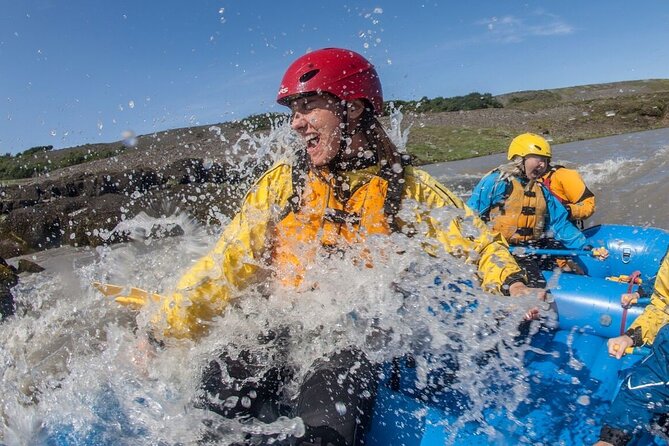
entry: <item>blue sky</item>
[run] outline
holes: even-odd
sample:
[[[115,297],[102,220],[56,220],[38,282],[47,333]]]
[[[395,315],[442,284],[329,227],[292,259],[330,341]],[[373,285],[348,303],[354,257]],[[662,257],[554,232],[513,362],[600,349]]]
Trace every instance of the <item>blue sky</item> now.
[[[461,1],[380,0],[376,1],[212,0],[0,0],[0,153],[16,153],[37,145],[68,147],[86,143],[118,141],[127,129],[141,135],[170,128],[218,123],[268,111],[283,111],[274,101],[281,76],[292,60],[310,49],[332,46],[346,47],[362,53],[376,65],[382,80],[386,100],[463,95],[473,91],[499,93],[645,78],[669,78],[669,0],[632,1],[627,0]]]

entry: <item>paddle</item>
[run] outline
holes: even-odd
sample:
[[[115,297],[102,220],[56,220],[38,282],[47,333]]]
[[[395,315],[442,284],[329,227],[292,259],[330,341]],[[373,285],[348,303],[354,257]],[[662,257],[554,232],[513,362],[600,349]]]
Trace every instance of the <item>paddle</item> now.
[[[104,284],[100,282],[94,282],[91,284],[105,296],[112,298],[119,304],[136,309],[140,309],[148,303],[149,299],[155,302],[159,301],[163,298],[159,294],[147,292],[148,291],[133,287],[127,287],[110,284]]]
[[[597,248],[590,250],[581,250],[559,249],[548,249],[519,246],[510,247],[510,252],[514,255],[534,255],[557,256],[573,257],[578,256],[586,256],[599,257],[602,248]]]
[[[648,355],[651,351],[649,347],[645,346],[640,346],[642,347],[629,347],[625,349],[625,354],[628,355],[637,355],[644,356]],[[620,346],[619,344],[614,344],[613,349],[613,350],[617,352],[619,350]]]

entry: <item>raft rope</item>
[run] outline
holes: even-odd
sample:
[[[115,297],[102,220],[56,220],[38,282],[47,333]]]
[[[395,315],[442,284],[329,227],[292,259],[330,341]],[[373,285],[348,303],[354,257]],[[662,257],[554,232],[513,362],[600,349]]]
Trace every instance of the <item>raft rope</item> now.
[[[620,332],[621,337],[624,333],[625,334],[627,314],[629,308],[633,305],[634,301],[630,301],[627,303],[620,302],[623,309],[621,321]],[[629,277],[628,282],[627,294],[632,293],[633,287],[637,284],[639,279],[641,275],[641,272],[637,270],[632,273]]]

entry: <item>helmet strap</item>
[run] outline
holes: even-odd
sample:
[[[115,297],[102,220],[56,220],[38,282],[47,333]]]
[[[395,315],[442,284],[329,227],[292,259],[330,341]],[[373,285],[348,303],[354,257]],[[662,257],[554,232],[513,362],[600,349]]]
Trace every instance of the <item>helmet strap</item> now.
[[[340,150],[337,156],[340,158],[348,147],[348,142],[352,135],[351,134],[348,129],[349,121],[349,116],[348,109],[349,103],[346,101],[342,101],[343,106],[343,110],[341,126]]]
[[[337,154],[330,163],[330,170],[333,171],[341,170],[341,165],[347,165],[349,160],[345,160],[344,156],[349,148],[349,142],[352,138],[353,134],[349,130],[349,113],[348,108],[350,103],[342,99],[339,103],[343,105],[343,109],[340,127],[341,134],[340,139],[340,146]]]

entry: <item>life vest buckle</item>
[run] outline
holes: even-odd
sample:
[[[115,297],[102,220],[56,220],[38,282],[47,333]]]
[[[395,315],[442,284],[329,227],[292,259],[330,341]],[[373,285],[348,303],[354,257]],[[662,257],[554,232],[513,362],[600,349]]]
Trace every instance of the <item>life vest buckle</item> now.
[[[516,228],[516,233],[521,236],[526,237],[530,236],[534,234],[534,232],[533,228],[526,227]]]
[[[339,224],[343,224],[358,225],[360,222],[360,216],[356,214],[352,213],[344,212],[346,211],[330,208],[325,208],[324,218],[334,223]]]

